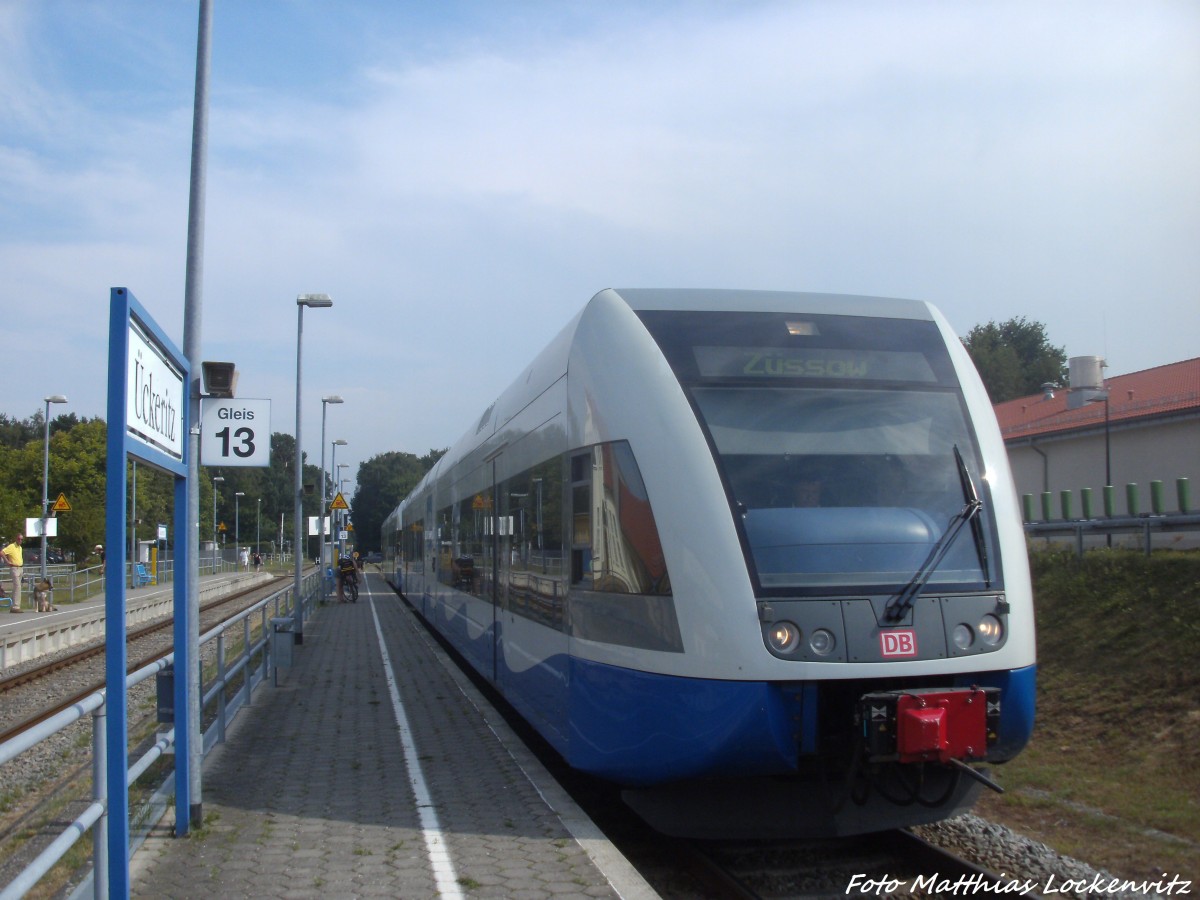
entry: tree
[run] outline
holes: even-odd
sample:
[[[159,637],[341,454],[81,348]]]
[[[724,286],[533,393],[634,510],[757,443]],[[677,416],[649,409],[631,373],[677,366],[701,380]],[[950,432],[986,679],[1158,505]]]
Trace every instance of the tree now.
[[[1015,317],[1001,324],[993,322],[975,326],[962,341],[976,367],[994,404],[1040,392],[1044,384],[1065,385],[1067,377],[1067,355],[1065,349],[1050,345],[1043,323],[1029,321],[1023,317]]]
[[[446,451],[431,450],[424,456],[418,457],[411,453],[391,451],[371,458],[360,465],[357,478],[357,488],[353,501],[352,518],[355,530],[355,545],[360,552],[380,550],[380,532],[384,520],[414,488]]]

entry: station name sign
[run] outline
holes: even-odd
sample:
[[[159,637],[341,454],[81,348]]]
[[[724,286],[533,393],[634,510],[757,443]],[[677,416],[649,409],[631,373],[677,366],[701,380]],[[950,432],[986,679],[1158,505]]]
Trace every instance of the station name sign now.
[[[183,419],[185,381],[182,373],[131,316],[129,327],[129,350],[127,357],[126,431],[127,435],[165,454],[177,462],[182,462],[185,430]]]

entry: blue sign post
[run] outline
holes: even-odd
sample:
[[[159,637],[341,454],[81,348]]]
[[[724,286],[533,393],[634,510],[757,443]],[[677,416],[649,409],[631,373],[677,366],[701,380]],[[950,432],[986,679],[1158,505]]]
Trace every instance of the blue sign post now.
[[[175,710],[186,710],[188,667],[186,573],[193,562],[188,558],[187,485],[187,432],[190,374],[190,363],[126,288],[110,289],[110,317],[107,436],[106,543],[109,553],[105,576],[106,654],[106,730],[108,814],[108,895],[114,898],[129,898],[129,800],[126,667],[126,512],[127,496],[126,461],[130,455],[174,476],[175,566],[174,590]],[[175,785],[177,830],[187,831],[190,813],[187,718],[175,717]]]

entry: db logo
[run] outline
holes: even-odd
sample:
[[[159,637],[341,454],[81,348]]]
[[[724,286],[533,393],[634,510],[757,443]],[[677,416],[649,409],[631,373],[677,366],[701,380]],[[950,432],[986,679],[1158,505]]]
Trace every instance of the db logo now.
[[[913,657],[917,655],[917,645],[914,631],[886,631],[880,633],[881,652],[883,657]]]

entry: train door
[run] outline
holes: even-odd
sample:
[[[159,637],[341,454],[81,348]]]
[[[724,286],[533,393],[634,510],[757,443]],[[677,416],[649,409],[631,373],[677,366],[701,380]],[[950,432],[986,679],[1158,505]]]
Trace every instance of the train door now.
[[[501,624],[498,608],[501,579],[499,564],[502,536],[501,521],[497,500],[496,475],[496,462],[494,458],[490,463],[491,469],[486,506],[489,516],[487,534],[484,544],[484,562],[483,569],[487,582],[483,594],[491,602],[491,682],[496,683],[498,675],[497,657],[500,649],[500,639],[499,635]]]
[[[438,528],[434,516],[433,494],[431,490],[425,501],[425,529],[423,533],[423,554],[422,579],[423,589],[421,593],[422,614],[427,618],[431,615],[433,598],[431,593],[437,583],[437,563],[436,550]]]

